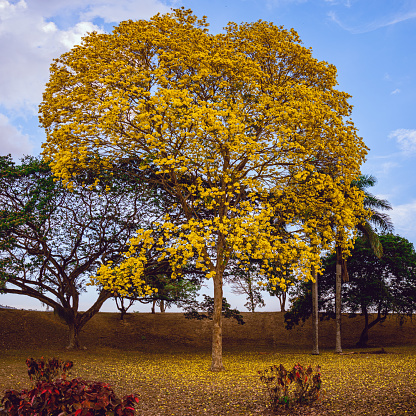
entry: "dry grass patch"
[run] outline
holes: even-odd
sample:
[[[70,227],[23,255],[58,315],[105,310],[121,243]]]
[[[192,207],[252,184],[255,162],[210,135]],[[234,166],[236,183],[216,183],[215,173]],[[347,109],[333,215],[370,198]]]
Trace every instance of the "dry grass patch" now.
[[[80,376],[88,380],[105,381],[111,383],[118,397],[135,392],[140,398],[138,414],[143,416],[188,415],[261,415],[272,414],[267,406],[267,392],[260,383],[257,371],[273,364],[282,364],[286,367],[291,367],[298,362],[304,365],[320,365],[325,393],[323,401],[309,409],[294,410],[289,414],[317,415],[416,415],[416,379],[414,375],[416,366],[416,347],[395,347],[387,350],[388,354],[335,355],[332,351],[325,351],[315,357],[304,351],[279,350],[247,351],[226,350],[224,356],[225,372],[213,373],[209,371],[210,355],[209,350],[141,351],[123,351],[116,349],[94,349],[76,352],[68,352],[62,349],[16,350],[3,351],[0,361],[0,391],[10,388],[30,388],[25,362],[26,357],[57,357],[74,361],[73,376]]]

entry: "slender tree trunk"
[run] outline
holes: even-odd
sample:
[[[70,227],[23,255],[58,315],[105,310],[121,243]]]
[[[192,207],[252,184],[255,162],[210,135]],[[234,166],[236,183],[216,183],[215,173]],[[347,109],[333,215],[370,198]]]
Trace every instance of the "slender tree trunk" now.
[[[251,307],[251,312],[253,313],[255,312],[254,295],[253,297],[252,283],[250,279],[249,279],[248,283],[249,293],[249,300]]]
[[[280,309],[282,313],[286,312],[285,310],[286,296],[286,292],[285,292],[280,295],[279,296]]]
[[[124,298],[120,298],[119,300],[120,302],[120,306],[118,303],[118,299],[119,298],[115,297],[116,306],[120,312],[120,320],[124,320],[124,317],[127,313],[127,311],[124,304]]]
[[[160,311],[161,313],[165,313],[165,302],[164,300],[160,300]]]
[[[155,314],[155,310],[156,300],[153,300],[152,302],[152,306],[151,313],[154,314]]]
[[[223,276],[222,271],[218,264],[220,263],[218,260],[216,274],[214,278],[214,300],[213,323],[212,346],[212,358],[211,371],[221,371],[225,369],[223,365],[222,358],[222,310],[223,288]]]
[[[123,308],[121,311],[120,320],[123,320],[124,322],[124,317],[127,313],[127,311]]]
[[[313,342],[312,355],[319,355],[319,332],[318,299],[318,277],[316,272],[314,272],[315,283],[312,283],[312,325],[313,337],[312,335]]]
[[[336,295],[335,302],[336,324],[336,342],[335,353],[342,353],[341,340],[341,273],[342,269],[341,262],[341,247],[336,247],[337,260],[336,269]]]

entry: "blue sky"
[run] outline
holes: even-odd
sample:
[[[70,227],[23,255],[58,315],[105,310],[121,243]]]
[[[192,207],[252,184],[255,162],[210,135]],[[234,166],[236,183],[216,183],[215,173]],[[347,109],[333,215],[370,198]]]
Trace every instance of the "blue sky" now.
[[[166,13],[173,7],[191,8],[197,16],[207,16],[211,32],[218,33],[230,20],[237,23],[263,20],[297,30],[305,47],[311,47],[315,58],[334,64],[338,70],[339,89],[353,95],[349,102],[354,105],[352,118],[370,151],[361,172],[375,175],[379,182],[372,190],[376,195],[389,200],[393,207],[391,213],[396,233],[416,244],[416,168],[416,4],[416,0],[187,0],[180,1],[138,0],[19,0],[0,0],[0,154],[11,154],[17,159],[26,154],[38,155],[46,135],[38,125],[37,111],[48,75],[51,61],[78,43],[83,35],[91,31],[109,32],[122,20],[147,19],[157,13]],[[39,302],[12,295],[0,295],[0,304],[28,308],[40,308]],[[225,294],[232,305],[243,311],[245,299],[232,296],[227,288]],[[278,311],[278,301],[266,299],[267,306],[259,311]],[[89,307],[95,293],[82,296],[81,310]],[[111,301],[107,301],[102,311],[115,310]],[[149,311],[149,306],[137,306],[136,310]],[[205,292],[212,295],[210,286]]]

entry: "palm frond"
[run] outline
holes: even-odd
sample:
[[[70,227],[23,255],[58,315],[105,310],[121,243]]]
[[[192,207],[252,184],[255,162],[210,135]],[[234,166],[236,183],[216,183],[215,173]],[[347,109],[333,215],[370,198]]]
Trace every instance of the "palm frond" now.
[[[380,240],[377,234],[373,229],[371,225],[367,220],[363,223],[358,225],[358,229],[362,234],[364,239],[368,241],[375,255],[379,258],[381,258],[383,254],[383,248],[381,244]]]
[[[357,180],[352,181],[352,185],[360,189],[360,190],[364,190],[366,188],[374,186],[377,182],[377,180],[373,175],[363,174],[356,179]]]
[[[377,198],[377,197],[366,191],[365,190],[364,207],[367,209],[378,209],[391,210],[392,208],[391,204],[386,200]]]
[[[392,233],[394,230],[394,226],[391,219],[389,215],[381,212],[375,211],[374,211],[369,221],[371,223],[375,226],[377,232],[379,230],[384,233]]]
[[[364,174],[359,176],[352,184],[364,192],[365,195],[363,203],[365,209],[370,210],[372,215],[366,224],[362,225],[360,230],[362,231],[364,236],[371,241],[371,237],[368,237],[380,230],[382,232],[392,232],[394,228],[392,221],[389,215],[379,211],[380,210],[391,210],[392,206],[387,200],[378,198],[366,190],[366,188],[373,186],[377,183],[377,179],[373,176]],[[372,229],[371,224],[375,225],[375,230]],[[377,246],[376,240],[373,239],[375,246]]]

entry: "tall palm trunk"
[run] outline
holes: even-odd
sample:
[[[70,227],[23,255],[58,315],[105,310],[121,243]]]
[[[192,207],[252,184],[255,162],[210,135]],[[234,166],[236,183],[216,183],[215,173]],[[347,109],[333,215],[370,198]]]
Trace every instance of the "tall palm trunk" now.
[[[315,281],[312,285],[312,323],[313,337],[312,335],[313,342],[312,355],[319,355],[319,327],[318,304],[318,277],[315,271],[313,273]]]
[[[336,249],[336,293],[335,302],[336,324],[336,342],[335,353],[342,353],[341,340],[341,284],[342,266],[341,261],[342,263],[342,254],[341,247],[337,246]]]

